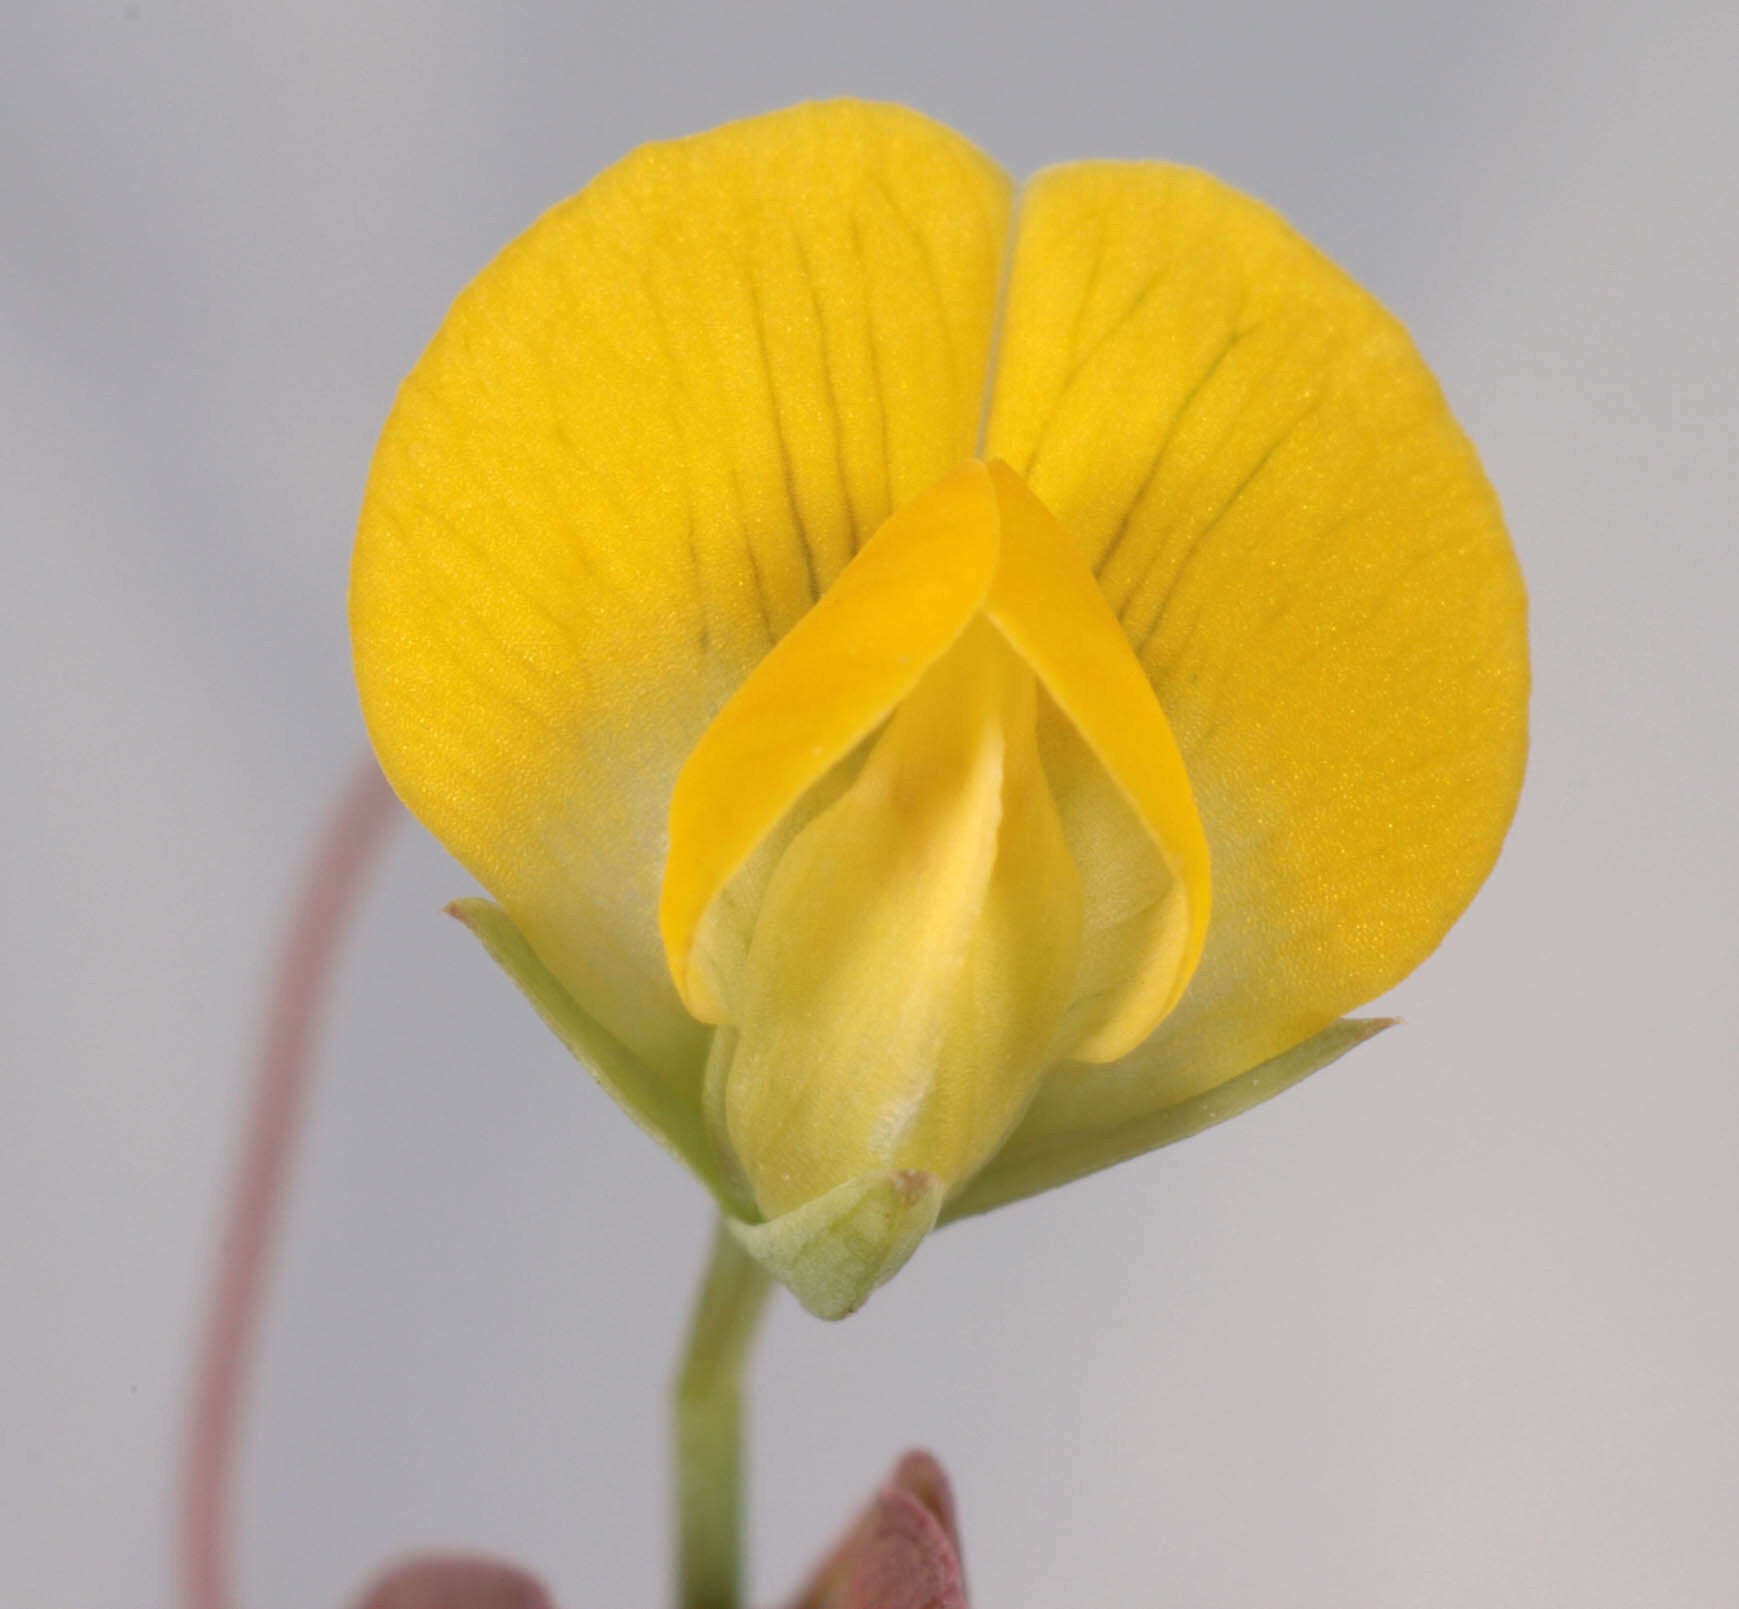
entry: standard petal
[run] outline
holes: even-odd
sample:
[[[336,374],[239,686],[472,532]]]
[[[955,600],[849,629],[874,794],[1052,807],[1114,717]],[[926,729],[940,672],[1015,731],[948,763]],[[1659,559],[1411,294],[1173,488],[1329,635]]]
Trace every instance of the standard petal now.
[[[815,601],[888,514],[972,451],[1010,208],[1008,180],[959,136],[900,108],[837,103],[804,107],[635,153],[512,244],[464,294],[402,390],[373,465],[353,567],[351,609],[362,703],[381,763],[403,799],[496,897],[567,992],[637,1056],[687,1086],[699,1080],[706,1034],[683,1012],[665,966],[656,920],[669,796],[684,757],[745,674]]]
[[[1106,1128],[1197,1095],[1293,1047],[1402,978],[1437,944],[1492,866],[1515,804],[1524,762],[1527,679],[1524,591],[1493,492],[1407,335],[1381,307],[1267,209],[1193,170],[1106,162],[1041,174],[1024,195],[988,439],[1081,545],[1154,686],[1178,742],[1213,854],[1214,913],[1204,957],[1182,1002],[1151,1039],[1118,1064],[1055,1070],[1010,1145],[1013,1155],[1061,1130]]]

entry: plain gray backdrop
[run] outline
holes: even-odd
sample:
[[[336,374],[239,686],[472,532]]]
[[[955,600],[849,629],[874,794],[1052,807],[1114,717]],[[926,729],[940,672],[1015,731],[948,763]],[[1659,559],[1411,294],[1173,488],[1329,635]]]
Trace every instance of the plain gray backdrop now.
[[[1739,16],[1730,4],[1470,0],[1469,4],[781,3],[12,3],[0,67],[0,538],[5,544],[0,793],[8,889],[0,1149],[0,1596],[15,1604],[143,1609],[171,1604],[170,1506],[189,1369],[275,936],[315,829],[362,748],[341,607],[356,504],[392,391],[460,287],[512,234],[636,143],[839,92],[904,100],[962,128],[1017,173],[1066,157],[1159,155],[1202,165],[1279,206],[1411,323],[1503,494],[1535,601],[1535,748],[1522,814],[1489,887],[1438,955],[1382,1005],[1409,1024],[1236,1125],[940,1237],[856,1320],[826,1328],[781,1301],[758,1364],[753,1516],[757,1597],[776,1598],[906,1444],[934,1447],[959,1482],[977,1601],[987,1609],[1151,1603],[1202,1609],[1730,1606],[1739,1594],[1739,1175],[1735,1068],[1735,426],[1739,421]],[[708,1227],[703,1195],[576,1070],[439,906],[469,884],[419,829],[403,829],[370,895],[334,1014],[272,1302],[243,1468],[242,1609],[336,1608],[388,1554],[430,1541],[500,1548],[546,1574],[567,1606],[665,1601],[663,1388]]]

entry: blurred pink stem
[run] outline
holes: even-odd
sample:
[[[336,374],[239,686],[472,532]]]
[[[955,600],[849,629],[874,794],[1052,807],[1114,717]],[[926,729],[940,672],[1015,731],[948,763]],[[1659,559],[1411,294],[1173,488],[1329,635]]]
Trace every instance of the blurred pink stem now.
[[[229,1609],[231,1605],[234,1471],[248,1371],[296,1140],[308,1100],[315,1044],[336,968],[337,954],[356,910],[365,878],[398,814],[396,800],[371,759],[352,778],[313,858],[281,953],[258,1062],[244,1148],[234,1185],[199,1357],[188,1436],[179,1538],[187,1609]]]

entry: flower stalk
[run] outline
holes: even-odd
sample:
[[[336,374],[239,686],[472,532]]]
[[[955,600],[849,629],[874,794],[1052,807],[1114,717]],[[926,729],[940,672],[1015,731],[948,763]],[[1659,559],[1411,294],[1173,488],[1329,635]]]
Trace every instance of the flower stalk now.
[[[716,1229],[708,1262],[673,1392],[676,1476],[679,1609],[737,1609],[741,1601],[742,1558],[744,1369],[772,1281],[721,1219]]]

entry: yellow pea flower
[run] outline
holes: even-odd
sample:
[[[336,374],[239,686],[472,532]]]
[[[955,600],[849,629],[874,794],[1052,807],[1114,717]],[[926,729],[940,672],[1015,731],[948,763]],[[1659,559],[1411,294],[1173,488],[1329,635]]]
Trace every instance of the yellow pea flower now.
[[[1093,162],[1049,169],[1020,189],[962,137],[904,108],[844,102],[801,107],[636,152],[513,242],[462,296],[400,393],[373,464],[352,571],[351,612],[361,701],[382,766],[405,801],[496,898],[455,907],[565,1041],[630,1113],[707,1183],[748,1249],[824,1317],[855,1309],[937,1223],[1021,1198],[1230,1117],[1324,1065],[1383,1025],[1342,1016],[1402,978],[1437,945],[1494,863],[1518,794],[1526,748],[1525,593],[1492,490],[1403,329],[1271,211],[1200,172],[1154,163]]]

